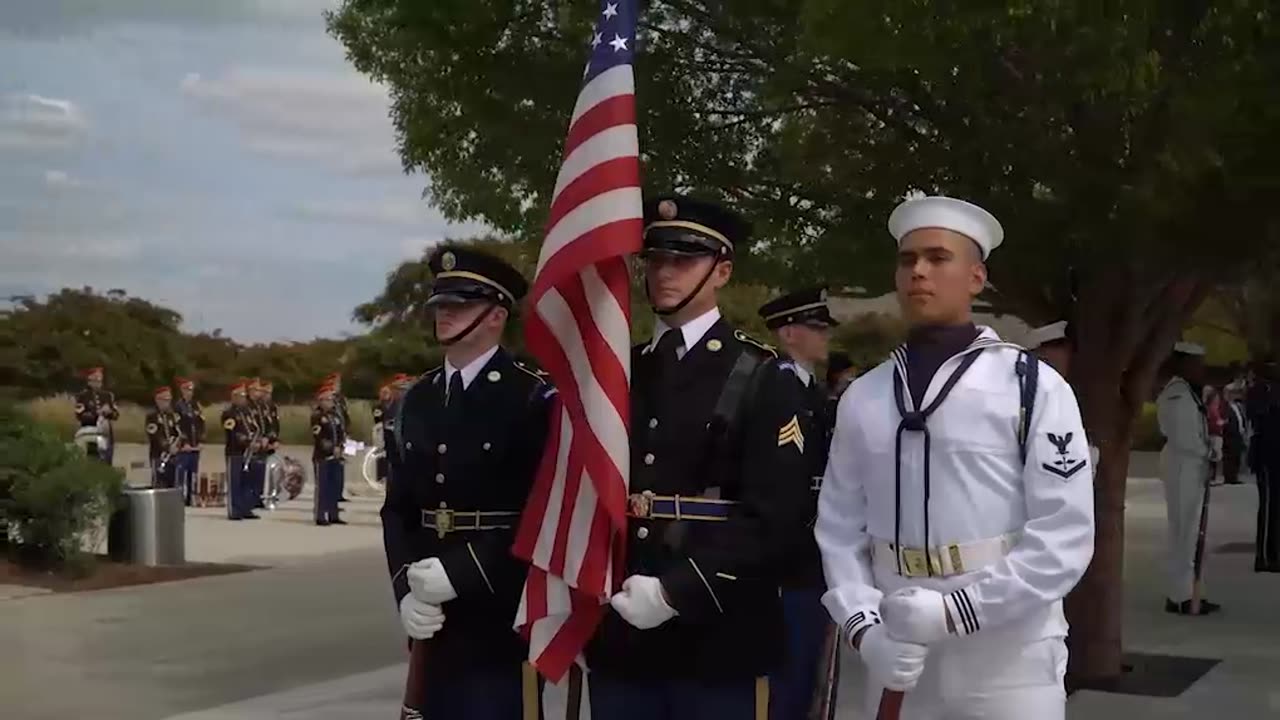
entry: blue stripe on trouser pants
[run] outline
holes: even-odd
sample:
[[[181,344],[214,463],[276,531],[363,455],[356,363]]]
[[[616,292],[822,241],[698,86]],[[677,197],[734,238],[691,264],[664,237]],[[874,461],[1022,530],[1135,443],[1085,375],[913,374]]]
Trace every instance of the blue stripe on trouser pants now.
[[[425,718],[447,718],[451,720],[518,720],[523,717],[523,686],[522,667],[519,663],[505,667],[477,669],[450,672],[428,673],[424,714]],[[448,666],[441,665],[441,671]]]
[[[246,510],[244,506],[245,501],[244,497],[243,478],[246,473],[243,472],[243,455],[226,455],[226,481],[225,496],[228,519],[242,518]]]
[[[770,720],[805,720],[808,716],[819,677],[819,669],[825,633],[830,618],[821,603],[822,589],[784,589],[782,598],[786,636],[786,653],[783,668],[771,678],[770,697]]]
[[[662,681],[634,682],[618,678],[603,677],[596,673],[591,673],[588,682],[592,720],[754,720],[758,717],[756,704],[757,680],[753,678],[714,685],[707,685],[685,681]]]

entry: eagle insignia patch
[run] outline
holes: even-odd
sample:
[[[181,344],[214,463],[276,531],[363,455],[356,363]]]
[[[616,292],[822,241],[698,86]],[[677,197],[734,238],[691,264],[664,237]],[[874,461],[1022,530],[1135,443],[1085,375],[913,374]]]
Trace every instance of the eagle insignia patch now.
[[[1046,433],[1048,441],[1056,448],[1057,456],[1050,462],[1043,463],[1042,467],[1047,471],[1059,477],[1064,480],[1068,480],[1087,465],[1086,460],[1073,458],[1068,449],[1073,437],[1073,433],[1069,432],[1062,436],[1051,433]]]
[[[777,444],[779,448],[789,444],[793,444],[803,455],[805,439],[797,418],[794,414],[790,421],[783,425],[779,431]]]

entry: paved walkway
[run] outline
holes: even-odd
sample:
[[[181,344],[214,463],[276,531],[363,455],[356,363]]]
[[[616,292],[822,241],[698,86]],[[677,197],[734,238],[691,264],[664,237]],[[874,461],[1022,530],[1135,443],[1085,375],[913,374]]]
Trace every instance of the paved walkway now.
[[[0,645],[22,660],[0,673],[0,715],[16,720],[91,717],[107,720],[259,720],[304,716],[312,720],[384,720],[396,712],[404,682],[403,646],[389,593],[371,500],[348,503],[355,526],[315,529],[282,512],[256,523],[230,523],[194,510],[188,518],[189,557],[275,565],[274,569],[158,585],[79,594],[0,600]],[[1186,619],[1162,613],[1159,548],[1165,514],[1159,484],[1148,478],[1130,481],[1126,570],[1126,648],[1222,659],[1221,663],[1180,698],[1156,699],[1081,692],[1070,700],[1068,714],[1073,720],[1137,720],[1190,717],[1251,718],[1280,717],[1280,576],[1252,574],[1250,554],[1214,552],[1208,559],[1209,594],[1227,607],[1220,616]],[[1214,489],[1210,547],[1252,541],[1255,491],[1247,485]],[[857,660],[847,657],[840,718],[853,718]],[[548,718],[563,718],[563,693],[554,689],[547,695]]]

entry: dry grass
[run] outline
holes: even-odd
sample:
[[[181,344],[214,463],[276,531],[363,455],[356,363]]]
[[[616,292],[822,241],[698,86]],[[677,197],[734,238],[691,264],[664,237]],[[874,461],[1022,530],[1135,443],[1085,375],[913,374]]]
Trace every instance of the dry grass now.
[[[31,400],[25,403],[25,408],[37,420],[57,430],[60,436],[69,441],[73,438],[77,427],[74,411],[74,397],[66,394]],[[311,441],[310,425],[311,407],[303,405],[281,405],[279,409],[281,428],[281,443],[309,445]],[[148,408],[130,403],[123,403],[119,406],[120,418],[114,425],[116,442],[145,443],[145,418]],[[348,430],[351,438],[364,442],[370,442],[372,430],[371,402],[363,400],[349,400],[352,427]],[[205,406],[206,434],[205,443],[211,445],[224,443],[223,430],[218,419],[227,403],[221,402]]]

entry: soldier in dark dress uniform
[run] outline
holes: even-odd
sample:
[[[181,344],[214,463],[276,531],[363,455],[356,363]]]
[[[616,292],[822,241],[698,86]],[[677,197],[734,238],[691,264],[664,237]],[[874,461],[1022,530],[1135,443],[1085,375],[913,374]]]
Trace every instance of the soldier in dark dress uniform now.
[[[351,421],[347,399],[342,391],[342,378],[340,372],[334,372],[325,377],[324,383],[330,385],[334,388],[335,396],[335,408],[346,428],[351,428]],[[337,502],[342,503],[347,501],[345,494],[345,475],[339,491]]]
[[[1280,393],[1275,365],[1267,364],[1258,368],[1246,392],[1246,410],[1254,433],[1250,449],[1251,465],[1258,487],[1258,505],[1255,550],[1255,572],[1280,572]]]
[[[233,386],[230,391],[231,403],[222,413],[221,421],[225,436],[225,450],[227,474],[226,483],[226,501],[227,515],[229,520],[258,519],[257,515],[253,513],[252,492],[248,484],[248,475],[246,457],[250,453],[257,431],[247,399],[247,383],[242,381]]]
[[[75,414],[80,427],[102,427],[107,442],[105,448],[100,448],[95,445],[89,449],[91,456],[97,457],[108,464],[112,462],[114,451],[114,435],[112,423],[119,418],[119,414],[113,393],[103,388],[104,371],[102,367],[87,368],[85,374],[86,386],[75,397]]]
[[[551,389],[537,373],[521,365],[499,343],[509,314],[528,288],[519,272],[496,257],[466,248],[442,247],[428,261],[435,278],[430,297],[436,337],[446,350],[444,367],[427,372],[408,389],[401,401],[388,454],[392,464],[382,516],[386,554],[403,626],[414,642],[428,642],[430,661],[423,716],[470,720],[514,720],[540,702],[537,677],[526,663],[527,645],[512,628],[528,567],[511,554],[515,528],[533,482],[546,439]]]
[[[255,440],[250,459],[247,482],[250,494],[251,508],[260,509],[265,507],[264,497],[266,473],[266,464],[269,442],[270,420],[261,379],[256,377],[249,380],[248,387],[248,411],[255,429]]]
[[[177,460],[177,481],[184,493],[184,501],[187,506],[191,505],[196,494],[199,466],[200,449],[205,433],[205,423],[201,406],[194,398],[195,382],[185,378],[177,378],[175,384],[179,387],[180,395],[175,403],[174,408],[179,417],[179,425],[183,439],[179,449]]]
[[[172,390],[166,386],[157,389],[154,394],[155,405],[145,416],[145,431],[148,439],[149,455],[152,471],[152,487],[163,488],[175,487],[177,464],[177,455],[181,439],[180,418],[172,408]]]
[[[340,525],[348,524],[339,517],[338,499],[340,495],[344,468],[343,448],[346,438],[346,427],[335,405],[336,389],[331,385],[324,385],[319,390],[316,397],[318,405],[312,415],[311,422],[314,445],[313,456],[315,485],[314,502],[314,521],[317,526]]]
[[[816,377],[816,365],[827,358],[831,330],[838,324],[829,312],[825,287],[797,291],[777,298],[759,308],[758,313],[775,336],[785,359],[778,366],[796,378],[805,401],[805,416],[800,419],[808,440],[805,451],[809,458],[810,501],[805,524],[795,546],[787,553],[788,567],[783,579],[783,603],[787,637],[785,666],[775,675],[771,691],[770,717],[774,720],[806,720],[823,670],[823,647],[835,629],[820,601],[826,589],[819,552],[812,531],[817,509],[817,499],[825,469],[832,428],[829,415],[827,393]]]
[[[622,585],[586,650],[592,715],[599,720],[747,719],[768,711],[769,676],[781,667],[784,654],[783,612],[780,597],[781,564],[811,513],[810,468],[805,449],[809,433],[801,389],[794,376],[780,368],[774,351],[731,327],[719,314],[715,297],[731,276],[734,246],[746,242],[749,228],[743,219],[724,207],[686,197],[664,197],[646,202],[643,253],[647,297],[657,316],[654,339],[632,349],[631,460],[624,567],[617,569]]]

